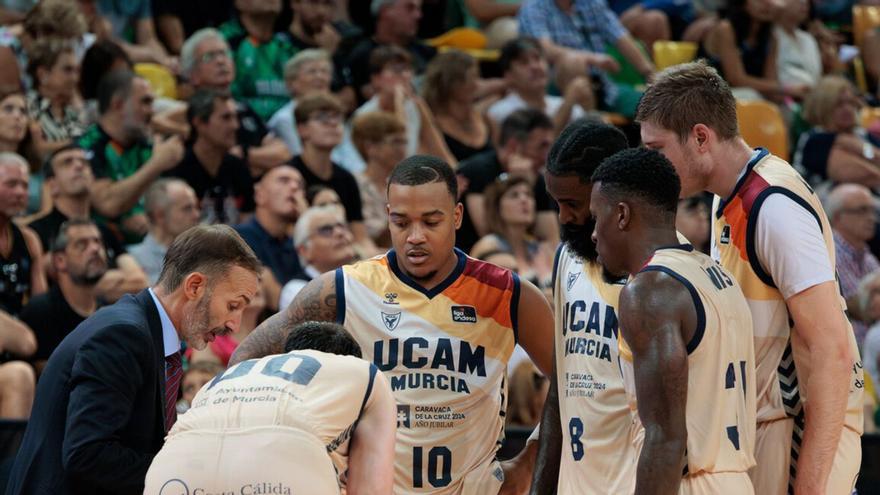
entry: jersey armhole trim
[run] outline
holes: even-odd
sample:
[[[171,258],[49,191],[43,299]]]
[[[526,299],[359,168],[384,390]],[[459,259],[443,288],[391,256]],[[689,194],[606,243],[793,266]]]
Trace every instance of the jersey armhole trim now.
[[[344,282],[345,283],[343,268],[341,267],[336,269],[335,274],[335,282],[336,302],[337,306],[336,311],[336,323],[343,325],[345,321],[346,307]]]
[[[562,242],[560,242],[556,250],[553,263],[552,279],[551,283],[551,287],[553,291],[554,298],[556,294],[556,284],[558,276],[558,269],[560,260],[565,244]]]
[[[821,233],[823,229],[822,223],[818,214],[807,201],[790,190],[779,186],[771,186],[760,193],[755,199],[749,213],[750,220],[748,223],[746,234],[746,248],[748,261],[753,271],[762,282],[775,289],[778,289],[770,274],[767,273],[761,265],[757,255],[756,239],[757,231],[758,219],[760,212],[760,208],[770,195],[776,193],[781,194],[787,197],[803,208],[813,216],[817,223]]]
[[[665,273],[679,282],[687,289],[691,296],[696,314],[697,318],[697,325],[692,337],[686,346],[687,352],[690,355],[697,349],[705,333],[706,319],[705,308],[699,295],[692,283],[678,273],[669,268],[664,266],[652,265],[643,269],[642,272],[655,271]]]
[[[362,416],[367,403],[371,395],[373,386],[378,369],[375,364],[371,363],[369,365],[369,377],[367,386],[364,397],[358,415],[357,419],[355,424],[357,424]]]
[[[518,309],[521,290],[521,282],[518,274],[511,272],[513,284],[513,293],[510,306],[512,328],[514,335],[515,343],[518,343]]]

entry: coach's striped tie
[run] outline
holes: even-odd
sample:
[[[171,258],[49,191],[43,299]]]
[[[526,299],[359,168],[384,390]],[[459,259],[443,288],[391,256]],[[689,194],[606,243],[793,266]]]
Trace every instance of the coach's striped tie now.
[[[180,351],[170,355],[165,358],[165,432],[169,431],[177,419],[176,404],[179,393],[182,376],[182,363]]]

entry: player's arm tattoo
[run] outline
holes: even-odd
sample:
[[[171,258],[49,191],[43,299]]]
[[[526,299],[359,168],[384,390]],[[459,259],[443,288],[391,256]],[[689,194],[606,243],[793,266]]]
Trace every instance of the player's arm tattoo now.
[[[260,324],[246,339],[239,344],[229,362],[230,366],[244,360],[262,357],[267,355],[283,353],[285,343],[291,331],[297,324],[307,321],[336,321],[337,313],[337,305],[335,275],[332,271],[313,280],[302,289],[288,307]]]
[[[531,486],[530,495],[551,495],[556,494],[562,446],[562,435],[559,412],[558,389],[556,368],[554,362],[553,371],[550,377],[550,388],[546,399],[540,424],[539,448]]]
[[[686,313],[695,314],[691,297],[680,283],[659,272],[640,273],[620,294],[620,329],[632,351],[638,413],[645,430],[645,437],[637,468],[635,494],[640,495],[677,493],[684,465],[687,436],[686,415],[688,366],[686,344],[683,332],[683,323]]]

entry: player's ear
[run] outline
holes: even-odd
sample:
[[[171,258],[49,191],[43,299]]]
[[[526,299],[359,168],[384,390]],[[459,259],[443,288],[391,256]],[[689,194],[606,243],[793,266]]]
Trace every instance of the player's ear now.
[[[616,215],[618,228],[621,232],[627,230],[630,224],[632,216],[632,211],[629,204],[625,202],[619,202],[616,207]]]
[[[463,220],[463,205],[461,202],[457,202],[455,207],[453,211],[453,221],[455,230],[459,229]]]
[[[696,124],[692,129],[691,133],[698,150],[702,151],[706,150],[707,144],[709,143],[712,132],[710,128],[704,124]]]

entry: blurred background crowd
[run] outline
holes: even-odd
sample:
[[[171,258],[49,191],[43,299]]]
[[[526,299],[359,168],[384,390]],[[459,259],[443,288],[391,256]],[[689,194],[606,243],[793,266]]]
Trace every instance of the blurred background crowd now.
[[[637,147],[639,130],[631,120],[646,82],[661,68],[699,58],[707,59],[735,89],[741,131],[749,142],[790,160],[822,197],[835,232],[840,281],[861,349],[869,393],[867,431],[874,430],[875,384],[880,383],[880,276],[877,196],[880,191],[880,62],[880,2],[874,0],[241,0],[0,0],[0,373],[0,419],[27,419],[39,373],[52,351],[76,325],[100,307],[156,282],[166,249],[174,237],[199,222],[232,224],[265,264],[260,295],[249,305],[240,332],[219,338],[204,351],[188,352],[181,410],[205,381],[224,368],[236,345],[266,317],[286,305],[312,277],[353,261],[381,253],[390,247],[385,211],[386,177],[397,162],[418,152],[442,157],[457,169],[466,213],[456,245],[468,254],[515,270],[549,292],[560,229],[541,174],[549,148],[562,128],[574,119],[601,119],[621,127]],[[521,352],[511,361],[509,425],[529,427],[537,423],[548,382]],[[701,250],[708,250],[710,203],[704,196],[681,200],[677,227]]]

